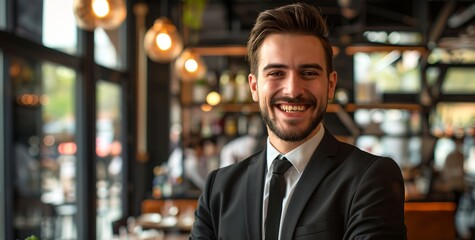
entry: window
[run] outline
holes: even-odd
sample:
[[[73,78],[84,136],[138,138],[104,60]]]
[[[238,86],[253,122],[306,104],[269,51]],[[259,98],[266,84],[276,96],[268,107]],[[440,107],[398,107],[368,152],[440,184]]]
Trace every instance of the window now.
[[[6,15],[7,17],[6,10],[6,0],[0,0],[0,30],[4,30],[6,27]]]
[[[457,94],[468,93],[475,94],[475,84],[472,82],[475,78],[475,68],[449,68],[442,87],[442,93]]]
[[[421,128],[421,118],[419,113],[414,111],[395,109],[360,109],[355,111],[355,121],[358,127],[362,129],[363,135],[358,137],[356,141],[356,146],[366,151],[374,154],[388,156],[392,158],[398,163],[401,168],[416,166],[421,163],[421,155],[420,151],[421,145],[421,139],[419,135]]]
[[[466,134],[470,135],[471,128],[475,128],[475,103],[471,102],[463,103],[465,102],[440,102],[431,113],[430,120],[430,124],[432,128],[432,133],[436,136],[462,136]]]
[[[95,55],[95,62],[103,66],[115,69],[125,69],[126,66],[125,61],[126,57],[125,55],[126,47],[126,43],[125,38],[120,37],[123,32],[123,27],[118,29],[112,30],[105,30],[101,28],[97,28],[95,31]]]
[[[16,6],[17,11],[15,16],[17,24],[15,27],[15,33],[32,41],[42,44],[47,47],[52,48],[68,53],[73,54],[77,52],[77,29],[75,23],[74,16],[72,11],[73,7],[73,0],[45,0],[41,1],[21,0],[16,1],[12,1]]]
[[[354,54],[355,88],[355,101],[361,103],[367,103],[381,100],[381,95],[385,93],[416,93],[421,89],[420,78],[420,71],[418,65],[421,56],[420,51],[412,50],[401,51],[397,50],[385,52],[371,52],[369,53],[361,52]]]
[[[127,137],[132,129],[123,118],[134,118],[123,111],[129,111],[124,99],[132,101],[129,95],[134,88],[124,88],[125,79],[131,75],[125,67],[126,51],[134,49],[125,46],[128,39],[126,24],[116,30],[85,32],[77,28],[73,13],[73,0],[0,0],[0,33],[6,38],[0,37],[0,52],[6,60],[0,59],[0,93],[0,124],[0,195],[5,197],[0,200],[0,239],[22,239],[34,235],[41,239],[98,239],[112,239],[112,222],[130,214],[126,206],[128,194],[123,189],[126,184],[127,163],[131,153],[126,150]],[[97,41],[90,50],[95,52],[95,56],[78,54],[80,50],[92,41]],[[100,163],[104,158],[107,162],[104,178]],[[7,203],[12,203],[12,208],[5,208]],[[98,55],[102,60],[97,60]],[[93,145],[96,140],[98,145]],[[97,191],[92,190],[97,186]]]
[[[122,196],[125,191],[123,186],[124,174],[123,168],[124,164],[122,149],[122,112],[121,110],[123,97],[120,85],[100,80],[97,84],[97,100],[96,143],[96,173],[97,209],[97,222],[98,226],[97,235],[97,239],[112,239],[112,223],[122,218],[124,213],[122,211],[123,207]]]
[[[77,239],[75,216],[77,211],[76,202],[76,148],[75,130],[76,126],[74,85],[76,80],[76,74],[74,70],[60,65],[14,56],[10,56],[9,61],[9,77],[12,82],[14,102],[13,111],[13,122],[14,196],[15,200],[14,209],[14,227],[17,233],[16,238],[24,239],[33,233],[42,239],[60,238],[65,239]]]
[[[45,46],[66,52],[67,53],[73,54],[77,52],[77,29],[75,26],[75,21],[74,16],[72,13],[73,0],[44,0],[43,17],[43,31],[42,42]]]

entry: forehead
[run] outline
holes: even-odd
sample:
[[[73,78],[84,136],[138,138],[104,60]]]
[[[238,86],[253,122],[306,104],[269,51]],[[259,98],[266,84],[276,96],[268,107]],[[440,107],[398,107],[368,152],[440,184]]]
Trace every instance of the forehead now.
[[[259,69],[261,69],[265,66],[271,64],[282,64],[291,67],[296,67],[305,64],[319,64],[322,68],[326,69],[325,53],[321,41],[316,36],[297,34],[271,34],[265,38],[259,50]]]

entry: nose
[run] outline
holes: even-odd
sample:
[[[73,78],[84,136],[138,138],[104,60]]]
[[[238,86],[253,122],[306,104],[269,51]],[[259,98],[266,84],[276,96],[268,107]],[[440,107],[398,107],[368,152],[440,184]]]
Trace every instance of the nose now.
[[[284,80],[283,93],[286,97],[287,96],[295,98],[299,96],[303,95],[304,90],[303,85],[303,81],[298,74],[293,73],[288,75],[288,77],[285,82]]]

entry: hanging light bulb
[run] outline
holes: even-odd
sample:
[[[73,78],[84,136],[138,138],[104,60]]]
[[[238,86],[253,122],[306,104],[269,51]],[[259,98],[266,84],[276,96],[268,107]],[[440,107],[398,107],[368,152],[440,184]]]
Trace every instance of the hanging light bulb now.
[[[221,101],[221,97],[220,94],[215,91],[211,91],[211,92],[207,94],[206,99],[206,101],[209,105],[214,106],[218,105]]]
[[[184,46],[183,41],[181,35],[176,28],[167,17],[161,17],[155,21],[153,26],[146,32],[144,40],[144,47],[147,54],[153,61],[160,62],[169,62],[176,58],[182,51]]]
[[[182,80],[187,81],[199,79],[204,77],[207,71],[206,66],[204,62],[201,57],[189,49],[186,49],[177,59],[175,63],[175,67],[176,73]]]
[[[98,27],[103,28],[107,30],[117,28],[125,19],[127,14],[124,0],[74,0],[73,9],[78,27],[87,30],[91,31]]]

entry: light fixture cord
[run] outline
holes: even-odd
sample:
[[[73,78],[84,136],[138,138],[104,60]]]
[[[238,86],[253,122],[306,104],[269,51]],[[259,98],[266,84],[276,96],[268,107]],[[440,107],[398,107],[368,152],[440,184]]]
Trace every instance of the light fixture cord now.
[[[161,11],[161,16],[169,17],[168,14],[169,13],[168,8],[168,0],[162,0],[161,3],[161,8],[160,13]]]

